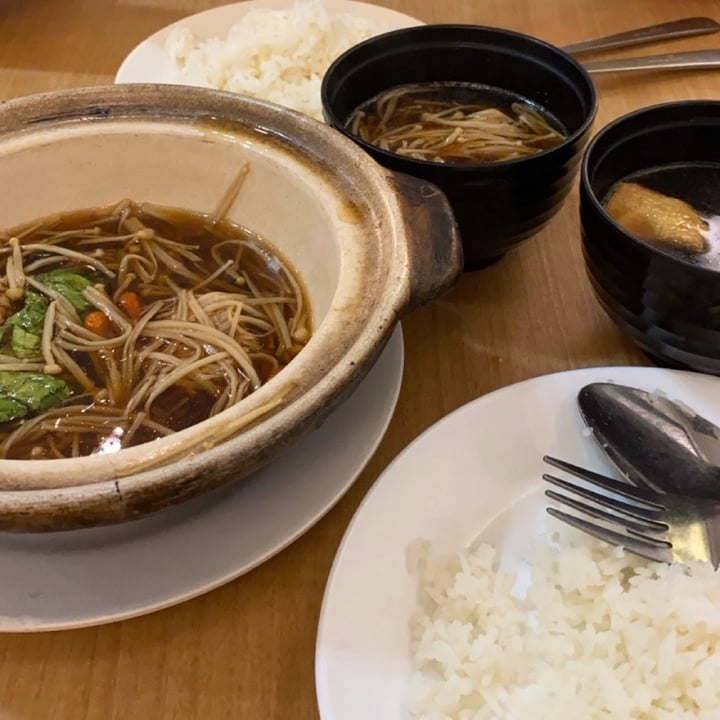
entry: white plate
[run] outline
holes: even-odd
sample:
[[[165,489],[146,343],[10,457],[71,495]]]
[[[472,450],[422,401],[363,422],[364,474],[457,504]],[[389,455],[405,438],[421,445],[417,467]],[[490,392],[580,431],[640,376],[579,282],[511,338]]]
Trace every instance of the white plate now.
[[[121,64],[115,79],[115,83],[161,83],[182,84],[186,82],[165,52],[164,47],[166,38],[175,26],[187,27],[203,40],[215,36],[225,38],[230,27],[249,11],[257,8],[280,9],[292,7],[292,0],[248,0],[208,10],[183,19],[160,30],[136,46]],[[349,0],[325,0],[325,7],[332,13],[347,13],[364,18],[376,24],[383,32],[410,26],[423,24],[420,20],[390,9],[366,3]]]
[[[316,684],[321,720],[366,720],[370,718],[408,719],[407,692],[410,674],[409,635],[410,616],[415,604],[417,585],[406,569],[406,549],[412,541],[425,537],[441,552],[460,550],[479,537],[495,545],[506,568],[518,564],[531,537],[543,528],[545,504],[541,486],[542,456],[548,453],[598,470],[609,469],[593,439],[584,434],[576,403],[577,392],[586,383],[609,380],[650,390],[660,390],[687,403],[710,420],[720,422],[720,378],[663,369],[626,367],[585,369],[536,378],[481,397],[439,421],[411,444],[389,466],[362,503],[344,537],[328,581],[319,626],[316,657]]]
[[[402,334],[399,325],[378,361],[353,395],[320,427],[271,464],[249,478],[150,517],[112,527],[37,535],[0,534],[0,632],[36,631],[86,626],[119,620],[164,608],[204,593],[243,574],[286,547],[322,517],[345,493],[375,451],[391,419],[401,384],[403,364]]]

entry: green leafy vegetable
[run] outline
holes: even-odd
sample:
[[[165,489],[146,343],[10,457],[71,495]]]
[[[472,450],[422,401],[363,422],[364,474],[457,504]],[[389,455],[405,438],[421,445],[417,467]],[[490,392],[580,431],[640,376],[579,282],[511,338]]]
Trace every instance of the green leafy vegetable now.
[[[29,412],[29,408],[18,400],[6,395],[0,394],[0,422],[5,422],[26,417]]]
[[[19,358],[33,358],[41,354],[40,348],[41,342],[41,336],[27,331],[21,327],[14,327],[12,331],[12,345],[15,356]]]
[[[64,269],[58,269],[37,275],[37,281],[63,295],[69,301],[79,313],[83,313],[90,307],[90,303],[86,300],[82,293],[85,288],[92,285],[96,282],[97,278],[89,277],[72,270]]]
[[[40,373],[0,371],[0,423],[25,417],[31,414],[43,411],[60,403],[72,394],[71,389],[63,379],[53,376]]]
[[[49,297],[33,288],[26,288],[23,307],[7,319],[4,328],[12,327],[9,342],[12,354],[18,358],[25,359],[39,356],[45,318],[50,302]],[[82,294],[83,290],[98,280],[94,273],[87,277],[77,271],[66,269],[56,269],[36,276],[39,282],[65,297],[80,314],[84,313],[91,305]],[[7,330],[5,329],[0,334],[0,343],[4,344],[8,343]]]
[[[12,353],[19,358],[35,357],[39,355],[45,315],[49,304],[49,298],[29,287],[25,293],[25,300],[23,308],[16,312],[7,320],[6,325],[12,326],[11,341]]]

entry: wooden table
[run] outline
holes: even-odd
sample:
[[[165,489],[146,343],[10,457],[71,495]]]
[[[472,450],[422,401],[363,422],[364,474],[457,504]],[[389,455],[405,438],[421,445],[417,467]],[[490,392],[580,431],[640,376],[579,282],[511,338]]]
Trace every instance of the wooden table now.
[[[322,594],[332,559],[350,518],[369,487],[395,455],[425,428],[462,404],[492,390],[533,376],[586,366],[645,364],[647,359],[623,337],[595,303],[582,266],[575,193],[545,231],[489,269],[464,276],[451,294],[403,320],[406,355],[403,389],[393,421],[377,453],[347,496],[319,523],[286,551],[240,579],[193,601],[145,617],[91,629],[42,634],[6,635],[0,639],[0,720],[70,719],[83,720],[247,719],[304,720],[318,718],[314,688],[314,642]],[[122,59],[141,39],[170,22],[221,3],[210,0],[3,0],[0,6],[0,99],[41,91],[111,82]],[[526,0],[382,0],[384,4],[428,22],[466,22],[502,26],[536,35],[558,45],[685,15],[720,15],[716,0]],[[597,76],[600,104],[597,127],[634,108],[667,100],[720,97],[720,73],[697,72]],[[677,50],[718,47],[718,36],[683,41],[666,46]]]

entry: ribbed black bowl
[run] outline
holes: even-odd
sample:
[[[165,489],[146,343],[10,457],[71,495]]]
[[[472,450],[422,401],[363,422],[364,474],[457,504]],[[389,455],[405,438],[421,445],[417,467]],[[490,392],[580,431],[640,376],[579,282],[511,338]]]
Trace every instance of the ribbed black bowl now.
[[[682,162],[720,162],[720,101],[690,101],[652,106],[622,117],[600,131],[587,149],[581,166],[580,209],[584,255],[589,278],[600,303],[612,319],[631,336],[639,346],[661,364],[720,375],[720,272],[665,253],[625,232],[607,215],[601,204],[613,184],[629,174],[660,165]]]
[[[323,109],[327,122],[354,140],[385,167],[426,179],[441,188],[451,203],[462,235],[466,270],[479,268],[502,256],[506,251],[539,231],[557,211],[570,190],[596,111],[596,93],[588,73],[572,58],[552,45],[529,36],[497,28],[465,25],[427,25],[389,32],[356,45],[338,58],[326,72],[322,85]],[[528,158],[504,162],[467,165],[443,164],[407,159],[364,142],[343,127],[354,108],[394,85],[431,81],[471,82],[499,87],[520,94],[545,108],[566,126],[570,137],[557,147]]]

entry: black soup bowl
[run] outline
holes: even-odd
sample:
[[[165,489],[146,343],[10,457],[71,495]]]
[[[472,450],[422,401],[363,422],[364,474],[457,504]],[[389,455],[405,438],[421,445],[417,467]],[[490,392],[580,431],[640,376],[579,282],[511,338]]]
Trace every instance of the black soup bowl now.
[[[702,189],[707,196],[720,193],[720,101],[685,101],[647,107],[622,117],[602,129],[588,147],[582,162],[580,193],[580,214],[584,258],[589,279],[600,304],[612,319],[655,361],[663,365],[720,375],[720,264],[710,267],[698,263],[697,258],[675,254],[637,238],[617,224],[603,208],[603,203],[614,184],[632,174],[669,165],[717,164],[717,180]]]
[[[424,179],[438,186],[449,199],[462,236],[466,272],[490,264],[522,241],[537,233],[556,213],[571,189],[596,111],[596,93],[591,78],[578,62],[561,50],[538,39],[503,29],[469,25],[426,25],[392,31],[360,43],[339,56],[324,75],[321,92],[325,121],[355,141],[385,167]],[[451,82],[481,84],[516,93],[555,117],[569,135],[560,145],[528,157],[509,161],[466,164],[433,162],[407,158],[365,142],[345,126],[355,108],[395,85]]]

